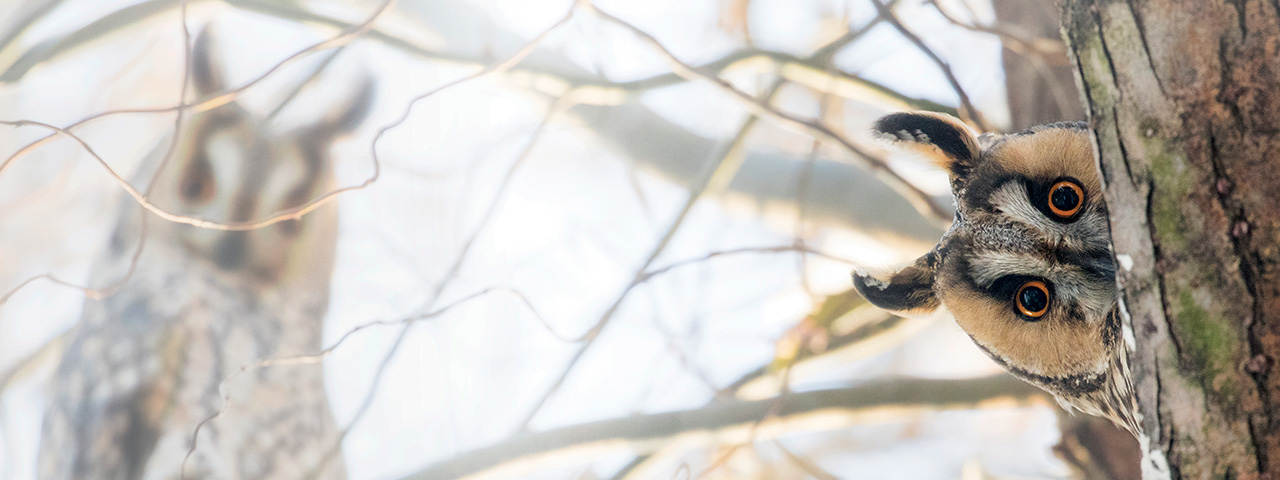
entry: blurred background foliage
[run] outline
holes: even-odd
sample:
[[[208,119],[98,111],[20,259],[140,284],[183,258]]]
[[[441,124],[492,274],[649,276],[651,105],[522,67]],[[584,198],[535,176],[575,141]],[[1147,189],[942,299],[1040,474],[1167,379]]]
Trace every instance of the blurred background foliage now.
[[[871,120],[890,112],[917,108],[956,114],[978,131],[1011,131],[1044,122],[1084,118],[1050,0],[605,0],[571,3],[560,0],[404,0],[392,3],[346,0],[190,0],[185,20],[177,0],[14,0],[0,8],[0,121],[32,120],[70,129],[125,179],[172,129],[174,111],[101,113],[177,105],[185,55],[180,24],[218,31],[217,51],[242,102],[284,123],[304,121],[366,72],[376,79],[377,106],[359,133],[334,147],[340,186],[360,186],[380,167],[376,181],[336,197],[342,222],[324,343],[343,342],[324,359],[328,389],[340,424],[353,427],[342,448],[350,478],[451,478],[468,474],[547,478],[1126,478],[1123,442],[1104,424],[1062,415],[1042,393],[1000,373],[947,317],[906,320],[867,306],[850,287],[849,270],[889,266],[919,256],[936,242],[951,218],[946,176],[915,159],[891,155],[867,135]],[[89,264],[104,251],[117,203],[132,200],[80,144],[43,127],[0,128],[0,359],[0,478],[32,478],[45,386],[87,293]],[[344,336],[359,326],[378,320],[409,327],[377,326]]]

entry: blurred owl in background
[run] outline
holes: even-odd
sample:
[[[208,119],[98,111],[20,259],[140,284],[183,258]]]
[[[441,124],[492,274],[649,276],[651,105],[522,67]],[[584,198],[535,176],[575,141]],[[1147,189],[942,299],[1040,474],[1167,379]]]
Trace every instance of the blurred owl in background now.
[[[219,418],[201,427],[194,452],[182,470],[197,424],[222,407],[221,382],[259,359],[319,352],[336,246],[337,212],[332,205],[301,218],[242,233],[205,229],[160,220],[128,200],[122,207],[106,255],[95,262],[91,283],[104,285],[125,276],[142,226],[147,238],[135,271],[115,294],[99,301],[88,300],[52,382],[39,457],[39,474],[42,479],[307,478],[345,478],[337,428],[327,401],[321,363],[248,370],[224,386],[232,404]],[[329,149],[339,137],[355,128],[368,112],[373,96],[368,80],[346,97],[337,99],[309,125],[284,131],[234,102],[188,117],[173,141],[178,142],[167,165],[162,162],[169,145],[160,145],[140,168],[135,186],[151,184],[150,199],[165,211],[226,223],[263,219],[283,209],[299,206],[334,188]],[[228,90],[206,29],[194,42],[191,75],[196,98],[205,99]]]
[[[905,314],[922,314],[944,306],[982,351],[1009,372],[1053,394],[1064,407],[1106,418],[1137,435],[1136,407],[1121,326],[1107,212],[1101,180],[1087,126],[1080,122],[1043,125],[1016,134],[975,136],[960,120],[943,114],[920,112],[887,115],[875,123],[874,132],[896,145],[928,157],[948,172],[957,208],[953,224],[934,249],[907,266],[882,276],[856,271],[853,284],[868,301],[884,309]]]

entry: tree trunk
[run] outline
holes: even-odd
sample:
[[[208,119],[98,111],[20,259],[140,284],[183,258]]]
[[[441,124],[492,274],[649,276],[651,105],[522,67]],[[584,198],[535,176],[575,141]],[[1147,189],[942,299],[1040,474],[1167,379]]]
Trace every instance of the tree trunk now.
[[[1280,377],[1271,374],[1280,344],[1280,207],[1280,114],[1280,4],[1258,0],[1134,1],[1067,0],[1063,25],[1084,90],[1105,184],[1123,304],[1131,319],[1125,335],[1134,340],[1131,362],[1142,418],[1145,478],[1280,478]]]

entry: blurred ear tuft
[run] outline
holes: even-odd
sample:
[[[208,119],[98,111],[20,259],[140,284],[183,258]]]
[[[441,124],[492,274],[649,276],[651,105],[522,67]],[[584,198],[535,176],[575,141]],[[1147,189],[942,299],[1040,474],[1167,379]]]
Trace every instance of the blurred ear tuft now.
[[[964,123],[952,116],[933,112],[906,112],[887,115],[878,120],[873,127],[876,135],[896,145],[922,155],[945,169],[953,176],[963,176],[976,160],[980,153],[977,139]]]
[[[375,83],[373,77],[365,76],[360,81],[352,90],[343,103],[334,105],[330,110],[314,128],[312,133],[319,138],[331,139],[354,130],[368,115],[373,107],[375,95]]]
[[[203,100],[207,97],[220,92],[225,86],[225,78],[218,61],[217,56],[213,50],[216,35],[212,32],[212,28],[206,25],[196,36],[192,43],[191,52],[191,75],[193,84],[197,93],[197,99]]]
[[[918,259],[913,263],[887,275],[875,276],[862,271],[854,271],[853,276],[853,283],[858,292],[871,303],[882,309],[904,316],[918,316],[930,314],[940,306],[940,302],[933,289],[936,266],[931,253]]]

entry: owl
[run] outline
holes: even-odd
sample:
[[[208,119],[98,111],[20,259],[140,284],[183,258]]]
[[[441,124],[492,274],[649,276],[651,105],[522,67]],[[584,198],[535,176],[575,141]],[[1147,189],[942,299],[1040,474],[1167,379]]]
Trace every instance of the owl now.
[[[975,136],[961,121],[945,114],[919,112],[890,114],[876,121],[873,132],[894,145],[927,157],[948,173],[957,210],[951,227],[932,250],[903,268],[885,274],[853,273],[854,287],[873,305],[905,315],[924,314],[944,307],[981,350],[1009,372],[1053,394],[1064,408],[1104,417],[1137,435],[1136,407],[1121,326],[1106,204],[1087,126],[1080,122],[1047,124],[1012,134]]]
[[[108,284],[126,276],[141,231],[147,237],[134,271],[114,295],[86,302],[65,353],[52,378],[37,467],[41,479],[194,479],[345,478],[337,427],[329,409],[320,363],[249,370],[222,384],[241,369],[262,358],[310,354],[320,350],[336,244],[337,208],[329,205],[301,218],[250,231],[219,231],[166,222],[125,201],[105,255],[92,267],[91,284]],[[334,141],[354,128],[368,112],[373,94],[368,80],[344,98],[338,97],[310,126],[282,129],[234,101],[189,117],[175,137],[172,157],[164,162],[169,145],[160,145],[141,166],[135,185],[150,186],[150,200],[165,211],[223,222],[258,220],[306,202],[334,188],[329,149]],[[193,43],[192,82],[198,98],[209,98],[228,89],[212,51],[213,38],[206,29]],[[231,398],[230,406],[193,437],[197,424],[223,408],[223,393]]]

